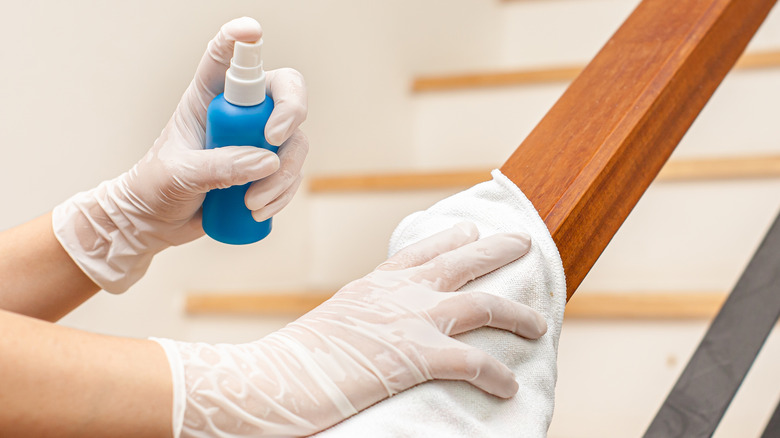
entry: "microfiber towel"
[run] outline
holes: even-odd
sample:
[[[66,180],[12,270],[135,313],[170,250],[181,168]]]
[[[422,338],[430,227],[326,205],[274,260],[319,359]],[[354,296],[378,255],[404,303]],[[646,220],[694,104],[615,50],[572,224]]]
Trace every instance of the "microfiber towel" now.
[[[512,399],[504,400],[491,396],[463,382],[437,381],[424,383],[383,401],[331,428],[314,436],[321,438],[370,437],[374,438],[407,437],[445,438],[545,437],[553,414],[555,385],[557,374],[557,350],[565,304],[566,286],[562,263],[557,249],[545,225],[532,204],[518,188],[498,170],[493,170],[492,179],[443,200],[424,211],[412,214],[402,221],[392,235],[389,248],[391,255],[402,248],[465,220],[476,223],[482,237],[501,232],[525,232],[531,236],[532,244],[529,253],[512,263],[465,285],[461,290],[474,290],[497,294],[526,304],[540,312],[547,319],[548,331],[541,339],[531,341],[499,329],[483,328],[459,335],[457,339],[486,351],[506,364],[516,375],[520,390]]]

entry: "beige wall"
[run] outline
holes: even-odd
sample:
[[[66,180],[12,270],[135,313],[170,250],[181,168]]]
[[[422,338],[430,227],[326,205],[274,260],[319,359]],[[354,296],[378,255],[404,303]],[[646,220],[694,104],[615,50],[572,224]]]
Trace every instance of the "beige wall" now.
[[[310,90],[310,114],[304,128],[312,142],[306,173],[498,166],[523,138],[565,88],[559,85],[412,95],[408,87],[415,74],[578,63],[590,59],[636,4],[636,0],[552,0],[521,2],[470,0],[211,1],[197,0],[112,2],[40,0],[2,3],[0,33],[3,64],[0,73],[0,193],[3,203],[0,230],[36,217],[78,190],[86,189],[129,168],[150,147],[186,87],[209,38],[231,17],[255,16],[265,28],[265,67],[293,66],[305,74]],[[451,193],[447,191],[350,195],[313,195],[304,191],[276,220],[274,233],[262,244],[243,248],[226,247],[205,239],[160,254],[146,277],[124,296],[102,294],[62,321],[66,325],[123,336],[164,336],[187,340],[239,342],[255,339],[287,322],[287,318],[187,317],[181,309],[185,292],[202,289],[243,291],[336,287],[363,274],[383,260],[388,235],[403,216]],[[763,181],[654,184],[582,286],[582,291],[729,290],[780,206],[780,181]],[[706,328],[705,322],[570,322],[563,325],[557,407],[551,437],[620,437],[641,434]],[[730,74],[674,155],[689,156],[780,153],[780,69]],[[780,340],[771,339],[716,437],[754,436],[780,396],[780,377],[773,371],[780,360]],[[780,13],[774,13],[751,47],[780,49]]]

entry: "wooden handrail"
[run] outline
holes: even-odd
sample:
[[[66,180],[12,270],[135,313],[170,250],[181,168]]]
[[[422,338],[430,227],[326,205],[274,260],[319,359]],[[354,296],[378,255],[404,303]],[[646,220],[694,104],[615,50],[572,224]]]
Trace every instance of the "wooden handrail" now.
[[[664,292],[639,292],[631,293],[589,292],[578,295],[567,304],[565,315],[567,319],[593,319],[600,320],[611,319],[646,320],[669,319],[710,319],[715,315],[728,294],[720,292],[704,292],[666,291]],[[296,317],[309,311],[330,297],[332,292],[311,291],[289,292],[282,293],[233,293],[203,292],[187,294],[185,311],[191,315],[241,315],[246,316],[269,315]]]
[[[582,293],[570,300],[565,309],[565,318],[570,319],[593,319],[597,320],[612,319],[644,320],[673,319],[710,319],[715,316],[727,297],[727,293],[704,292],[666,291],[662,292],[610,293]]]
[[[309,191],[313,193],[338,192],[349,192],[413,190],[424,190],[469,187],[490,178],[488,169],[456,171],[387,173],[335,176],[315,176],[309,179],[308,184]],[[657,176],[655,181],[690,181],[761,178],[780,178],[780,156],[751,156],[720,158],[679,159],[667,162]]]
[[[520,187],[536,207],[549,229],[559,249],[567,279],[567,295],[571,296],[670,155],[699,112],[736,61],[774,4],[776,0],[644,0],[634,11],[502,167],[501,171]]]
[[[185,301],[185,312],[192,315],[201,314],[263,315],[288,315],[299,316],[314,308],[329,298],[334,292],[310,291],[288,291],[284,292],[242,293],[207,292],[196,292],[188,294]]]
[[[308,190],[313,193],[334,192],[357,192],[391,190],[423,190],[453,188],[464,188],[490,179],[490,171],[486,169],[480,170],[447,171],[435,172],[418,172],[386,173],[337,176],[314,176],[308,182]]]
[[[500,87],[507,86],[518,86],[545,83],[568,82],[576,78],[584,68],[581,64],[546,68],[505,70],[501,71],[488,71],[457,74],[421,76],[412,81],[412,92],[428,92]],[[780,50],[746,53],[738,61],[734,68],[742,70],[780,67]]]

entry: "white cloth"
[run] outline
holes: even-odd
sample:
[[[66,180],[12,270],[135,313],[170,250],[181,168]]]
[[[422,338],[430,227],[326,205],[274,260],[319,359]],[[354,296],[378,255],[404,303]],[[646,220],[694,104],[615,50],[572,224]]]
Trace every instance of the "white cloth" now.
[[[394,232],[390,242],[389,254],[464,220],[476,223],[482,237],[501,232],[526,232],[532,236],[532,247],[528,254],[511,264],[467,284],[460,290],[475,290],[498,294],[524,303],[540,312],[547,319],[548,331],[540,340],[530,341],[502,330],[484,328],[460,335],[458,339],[487,351],[507,365],[515,374],[520,389],[512,399],[504,400],[488,395],[466,383],[441,381],[425,383],[385,400],[333,427],[318,434],[316,438],[370,437],[374,438],[393,437],[469,437],[545,437],[553,414],[555,385],[557,374],[557,348],[565,305],[566,285],[560,256],[547,228],[532,204],[518,188],[498,170],[493,170],[493,180],[482,183],[437,203],[427,210],[413,214],[403,220]]]

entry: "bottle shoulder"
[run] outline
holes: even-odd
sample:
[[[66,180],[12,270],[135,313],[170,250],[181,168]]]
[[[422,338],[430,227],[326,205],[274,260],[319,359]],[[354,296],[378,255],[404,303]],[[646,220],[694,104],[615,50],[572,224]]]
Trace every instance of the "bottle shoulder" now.
[[[232,117],[263,116],[261,115],[269,116],[274,106],[271,97],[267,95],[264,101],[258,105],[250,106],[243,106],[235,105],[224,99],[224,94],[220,94],[213,99],[208,108],[208,115],[222,115]]]
[[[218,95],[209,105],[207,116],[205,145],[207,149],[235,145],[251,145],[266,148],[276,153],[277,147],[267,143],[264,134],[266,125],[273,109],[273,102],[268,96],[263,103],[252,106],[239,106],[227,102],[222,95]]]

